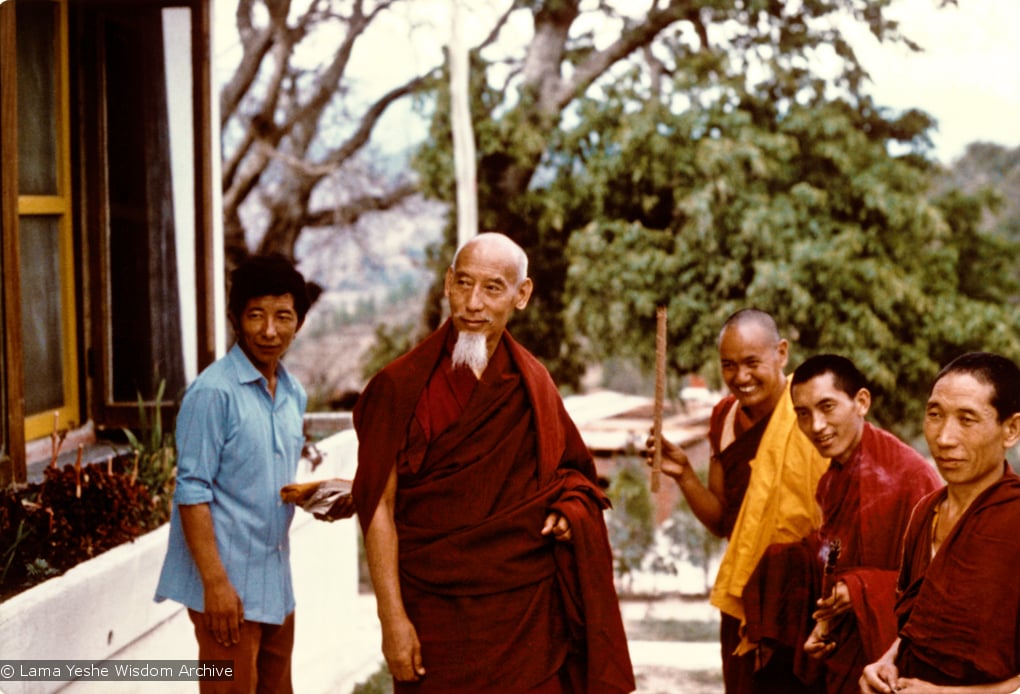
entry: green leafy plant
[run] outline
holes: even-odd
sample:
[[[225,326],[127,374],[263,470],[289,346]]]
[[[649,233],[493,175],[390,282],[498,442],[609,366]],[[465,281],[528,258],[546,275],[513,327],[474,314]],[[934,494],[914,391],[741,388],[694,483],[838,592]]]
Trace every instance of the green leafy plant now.
[[[134,469],[132,475],[149,489],[153,497],[157,514],[161,514],[165,521],[169,516],[176,472],[176,452],[173,432],[164,430],[162,409],[166,380],[161,380],[157,389],[155,401],[152,405],[147,405],[141,394],[137,395],[140,429],[138,436],[128,428],[122,428],[134,457]]]
[[[38,558],[26,565],[26,570],[29,577],[36,581],[40,581],[59,574],[62,572],[49,565],[45,559]]]
[[[654,542],[654,514],[652,498],[649,492],[643,462],[636,458],[621,458],[618,469],[611,482],[608,493],[613,505],[612,511],[606,515],[609,537],[613,552],[615,572],[629,590],[633,572],[640,569]]]
[[[393,691],[393,681],[388,669],[384,664],[379,670],[374,673],[369,679],[356,685],[352,691],[352,694],[391,694]]]
[[[650,568],[655,572],[676,575],[680,562],[687,562],[702,571],[704,591],[706,595],[710,587],[709,579],[712,564],[722,553],[725,546],[724,541],[711,533],[695,516],[686,501],[681,500],[669,519],[661,525],[660,532],[668,541],[664,550],[655,553]]]

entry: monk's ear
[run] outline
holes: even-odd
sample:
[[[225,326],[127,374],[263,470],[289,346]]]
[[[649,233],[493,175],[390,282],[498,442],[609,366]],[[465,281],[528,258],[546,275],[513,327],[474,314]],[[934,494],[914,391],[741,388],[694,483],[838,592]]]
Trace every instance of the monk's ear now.
[[[533,289],[533,283],[531,278],[526,278],[521,284],[517,290],[517,300],[515,304],[516,309],[521,310],[526,307],[530,299]]]
[[[777,353],[780,359],[780,369],[785,368],[788,361],[788,355],[789,345],[787,339],[781,339],[777,344]]]
[[[854,401],[858,408],[859,413],[862,417],[866,415],[870,409],[871,401],[871,395],[869,390],[865,388],[861,388],[854,397]]]
[[[1007,418],[1003,424],[1003,428],[1005,436],[1005,447],[1008,449],[1015,445],[1020,439],[1020,413],[1015,413]]]

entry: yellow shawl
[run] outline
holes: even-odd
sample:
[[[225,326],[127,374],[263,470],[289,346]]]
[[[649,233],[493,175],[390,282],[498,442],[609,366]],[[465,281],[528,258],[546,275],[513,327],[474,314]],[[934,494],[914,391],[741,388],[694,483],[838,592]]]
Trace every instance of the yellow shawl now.
[[[750,480],[710,597],[710,602],[724,612],[744,621],[745,617],[742,599],[744,587],[768,545],[775,543],[792,542],[803,538],[820,525],[821,513],[815,498],[817,483],[829,464],[797,426],[790,395],[789,380],[783,394],[771,416],[751,466]]]

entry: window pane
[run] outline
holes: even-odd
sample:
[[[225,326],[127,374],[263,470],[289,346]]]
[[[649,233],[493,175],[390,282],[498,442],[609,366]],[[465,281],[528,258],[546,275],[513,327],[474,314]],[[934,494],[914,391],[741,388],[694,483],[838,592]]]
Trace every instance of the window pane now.
[[[16,14],[18,139],[19,191],[21,195],[57,195],[57,105],[56,38],[57,29],[55,4],[48,2],[17,3]]]
[[[26,415],[32,415],[61,407],[64,403],[62,345],[63,347],[59,234],[59,216],[21,216],[20,228],[22,316]]]
[[[106,60],[104,77],[108,102],[117,106],[106,109],[109,203],[109,288],[111,300],[112,392],[114,402],[134,402],[138,394],[151,399],[161,380],[166,380],[166,391],[172,397],[185,387],[175,250],[175,226],[169,138],[161,13],[155,7],[118,16],[108,15],[104,31]]]

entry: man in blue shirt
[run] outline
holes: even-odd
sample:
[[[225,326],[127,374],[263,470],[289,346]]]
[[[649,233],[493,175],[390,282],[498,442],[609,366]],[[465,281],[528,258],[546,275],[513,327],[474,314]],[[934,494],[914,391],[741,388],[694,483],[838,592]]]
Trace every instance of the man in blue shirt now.
[[[201,660],[233,660],[233,682],[201,681],[201,692],[291,692],[291,656],[294,632],[294,597],[290,566],[288,532],[295,507],[281,502],[279,488],[293,481],[303,442],[303,417],[307,400],[304,389],[279,362],[305,319],[309,304],[304,277],[282,256],[252,256],[232,273],[228,311],[237,342],[227,354],[203,371],[186,392],[177,417],[176,437],[178,470],[168,550],[157,589],[156,600],[172,599],[185,605],[194,624]]]

